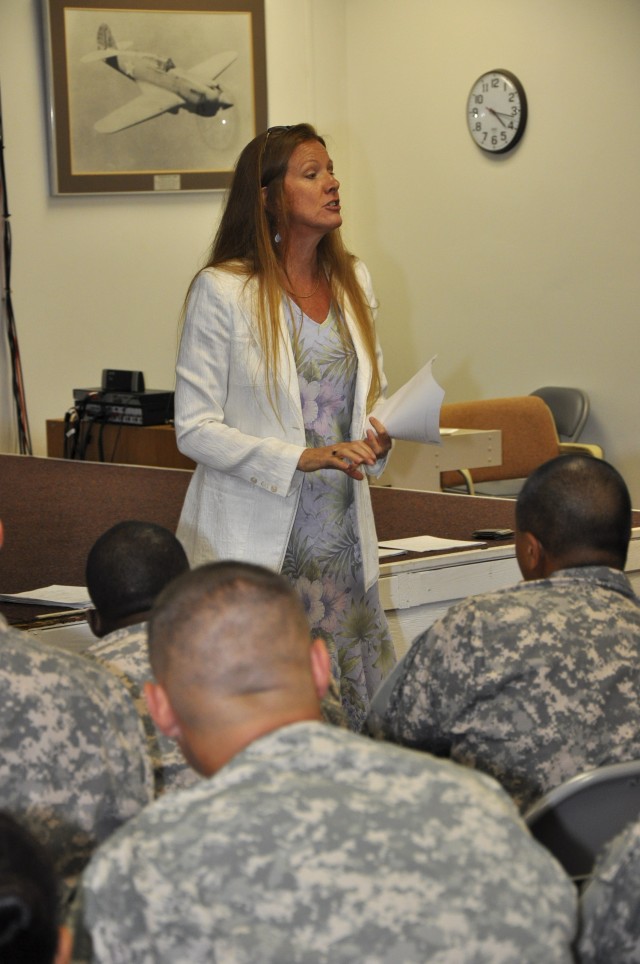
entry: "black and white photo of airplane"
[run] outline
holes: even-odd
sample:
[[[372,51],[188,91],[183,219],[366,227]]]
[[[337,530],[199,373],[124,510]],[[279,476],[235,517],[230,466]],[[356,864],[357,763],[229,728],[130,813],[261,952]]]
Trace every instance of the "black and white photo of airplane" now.
[[[100,119],[93,126],[98,133],[109,134],[121,131],[167,112],[172,113],[185,110],[203,117],[213,117],[219,112],[233,107],[233,102],[218,82],[218,78],[237,58],[236,51],[224,51],[190,68],[178,68],[171,58],[164,58],[151,53],[133,50],[131,40],[117,44],[108,24],[102,22],[97,31],[97,50],[82,56],[82,63],[102,62],[130,79],[137,85],[138,95]]]

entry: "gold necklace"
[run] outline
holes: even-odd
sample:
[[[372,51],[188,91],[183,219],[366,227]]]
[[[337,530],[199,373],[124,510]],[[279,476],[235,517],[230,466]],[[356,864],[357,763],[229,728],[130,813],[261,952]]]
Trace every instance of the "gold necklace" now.
[[[317,280],[315,285],[313,289],[310,293],[306,294],[299,294],[292,291],[291,289],[287,288],[287,292],[295,298],[303,300],[311,298],[317,291],[320,285],[321,280],[322,276],[319,271]]]

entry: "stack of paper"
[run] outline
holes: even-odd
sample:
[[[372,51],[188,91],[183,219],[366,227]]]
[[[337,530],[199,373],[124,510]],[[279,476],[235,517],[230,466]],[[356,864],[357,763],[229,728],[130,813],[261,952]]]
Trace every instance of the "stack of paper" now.
[[[391,438],[407,441],[440,443],[440,411],[445,392],[433,377],[432,368],[436,355],[397,391],[389,398],[378,403],[371,414],[381,422]]]
[[[477,540],[467,541],[450,539],[425,535],[383,541],[379,543],[379,556],[397,554],[405,552],[419,552],[442,551],[455,548],[476,547],[487,544]]]
[[[45,606],[53,606],[68,609],[83,609],[91,607],[92,603],[86,588],[82,586],[66,586],[52,585],[44,588],[12,594],[0,594],[0,601]]]

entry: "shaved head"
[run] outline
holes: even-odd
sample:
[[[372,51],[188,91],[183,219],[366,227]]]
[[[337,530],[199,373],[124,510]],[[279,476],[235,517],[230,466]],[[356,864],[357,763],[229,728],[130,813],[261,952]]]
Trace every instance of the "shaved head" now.
[[[190,724],[197,725],[212,714],[221,701],[270,699],[277,693],[285,700],[308,688],[314,693],[309,656],[311,639],[308,622],[301,601],[284,578],[259,566],[233,562],[216,562],[197,568],[179,577],[159,595],[150,617],[148,638],[150,661],[155,678],[164,687],[179,718]]]
[[[541,466],[528,478],[519,495],[516,506],[516,526],[519,532],[532,533],[550,554],[559,559],[581,559],[583,564],[605,564],[620,569],[624,568],[632,526],[631,501],[626,484],[616,469],[606,461],[586,455],[576,454],[559,456]]]
[[[148,611],[156,597],[171,580],[188,569],[189,565],[184,549],[173,533],[159,524],[133,520],[117,523],[99,537],[88,554],[85,575],[87,589],[94,605],[110,631],[128,616]]]

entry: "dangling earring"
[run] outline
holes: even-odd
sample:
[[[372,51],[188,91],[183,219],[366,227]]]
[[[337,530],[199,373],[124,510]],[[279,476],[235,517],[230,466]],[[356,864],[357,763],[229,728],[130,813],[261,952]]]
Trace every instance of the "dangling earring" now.
[[[282,240],[281,236],[279,232],[276,232],[274,239],[275,244],[280,244],[281,240]]]

